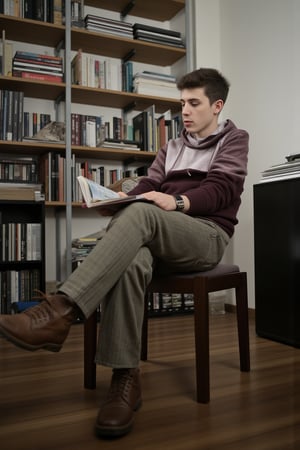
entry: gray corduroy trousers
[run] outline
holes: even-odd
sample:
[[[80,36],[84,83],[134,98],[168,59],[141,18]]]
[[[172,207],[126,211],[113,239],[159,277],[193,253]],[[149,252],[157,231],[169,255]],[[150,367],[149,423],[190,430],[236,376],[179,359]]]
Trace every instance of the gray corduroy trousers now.
[[[126,207],[114,215],[103,237],[84,261],[61,286],[60,290],[70,296],[88,318],[96,308],[101,304],[101,324],[96,359],[97,363],[116,368],[137,367],[140,359],[141,331],[143,319],[145,290],[151,280],[154,263],[158,263],[177,271],[208,270],[219,262],[229,241],[228,235],[219,227],[210,221],[191,217],[178,211],[165,211],[151,204],[137,202]]]

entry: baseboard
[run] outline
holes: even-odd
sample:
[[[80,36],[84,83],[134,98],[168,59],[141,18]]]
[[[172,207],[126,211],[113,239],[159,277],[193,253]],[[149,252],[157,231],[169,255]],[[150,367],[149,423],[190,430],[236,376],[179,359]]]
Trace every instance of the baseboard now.
[[[225,311],[228,312],[232,313],[236,313],[236,305],[230,304],[225,303]],[[248,308],[248,312],[249,318],[254,319],[255,319],[255,309],[253,308]]]

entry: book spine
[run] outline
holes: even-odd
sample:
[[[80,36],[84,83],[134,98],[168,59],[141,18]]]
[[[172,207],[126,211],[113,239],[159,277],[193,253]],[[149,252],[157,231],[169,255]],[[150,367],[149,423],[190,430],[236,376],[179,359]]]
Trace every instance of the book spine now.
[[[0,140],[2,140],[4,139],[3,132],[3,90],[0,89]]]
[[[58,25],[62,25],[63,21],[63,15],[62,0],[53,0],[53,23]]]
[[[62,59],[57,60],[53,60],[49,58],[43,58],[38,55],[34,57],[30,57],[19,55],[16,53],[14,57],[12,59],[14,64],[19,63],[24,63],[34,65],[47,66],[61,69],[62,67]]]
[[[8,95],[7,112],[7,121],[6,136],[6,140],[8,141],[12,141],[13,131],[13,91],[8,91]]]
[[[62,57],[49,55],[35,53],[31,52],[23,51],[16,51],[14,58],[15,59],[21,58],[22,59],[40,61],[61,64],[62,62]]]
[[[17,139],[18,141],[22,141],[23,137],[23,130],[24,104],[24,92],[20,91],[18,94],[18,122]]]
[[[60,83],[64,82],[62,76],[48,74],[44,74],[35,72],[27,72],[19,70],[13,70],[13,76],[21,77],[21,78],[37,80],[55,82]]]
[[[144,30],[150,32],[154,33],[152,34],[158,33],[172,36],[179,37],[181,36],[181,33],[177,31],[173,30],[165,29],[144,24],[136,23],[133,26],[133,28],[134,32],[138,30]]]

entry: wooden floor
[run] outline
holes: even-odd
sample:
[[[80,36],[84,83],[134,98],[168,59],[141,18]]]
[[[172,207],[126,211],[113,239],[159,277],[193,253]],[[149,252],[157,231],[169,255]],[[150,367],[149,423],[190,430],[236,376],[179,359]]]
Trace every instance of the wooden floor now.
[[[253,318],[251,322],[251,357],[252,369],[250,373],[240,373],[239,369],[235,314],[227,313],[223,316],[211,316],[211,401],[208,405],[195,403],[193,327],[193,316],[172,317],[150,320],[149,361],[141,364],[143,391],[143,406],[136,416],[134,431],[120,440],[98,440],[94,434],[94,423],[98,407],[106,392],[111,372],[106,368],[98,367],[97,390],[91,391],[83,389],[83,355],[82,324],[74,325],[61,353],[54,354],[43,351],[32,353],[20,350],[0,338],[0,448],[4,450],[77,450],[103,449],[158,450],[214,450],[277,450],[300,449],[300,349],[256,337]]]

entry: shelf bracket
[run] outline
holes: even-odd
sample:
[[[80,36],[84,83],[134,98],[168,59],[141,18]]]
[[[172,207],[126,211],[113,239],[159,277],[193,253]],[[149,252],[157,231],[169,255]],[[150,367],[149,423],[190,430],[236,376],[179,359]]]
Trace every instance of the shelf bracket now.
[[[55,100],[55,105],[59,105],[61,102],[65,100],[65,94],[63,93],[64,94],[60,94]]]
[[[135,109],[136,105],[136,101],[135,103],[134,101],[130,103],[123,108],[123,113],[125,114],[134,109]]]
[[[65,47],[65,45],[64,40],[62,40],[56,45],[55,50],[55,55],[58,56],[59,56],[60,51]]]
[[[122,57],[122,62],[124,63],[128,61],[134,57],[136,53],[136,50],[135,49],[131,49],[124,57],[123,59]]]
[[[133,0],[131,0],[124,8],[121,12],[120,14],[121,18],[122,21],[126,16],[132,9],[135,5],[135,1]]]
[[[124,163],[123,163],[125,167],[130,166],[132,164],[133,164],[139,160],[137,158],[133,156],[133,157],[128,158],[124,160]]]

